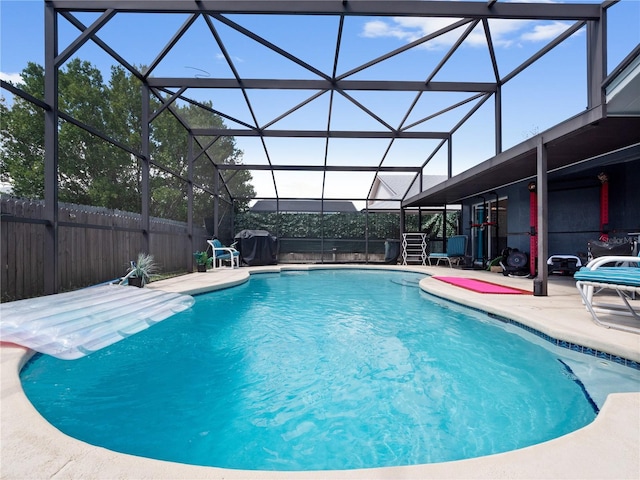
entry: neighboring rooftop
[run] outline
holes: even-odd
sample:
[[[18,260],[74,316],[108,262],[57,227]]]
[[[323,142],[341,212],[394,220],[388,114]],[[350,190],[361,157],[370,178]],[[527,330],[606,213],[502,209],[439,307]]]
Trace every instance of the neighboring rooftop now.
[[[400,208],[401,203],[404,198],[413,196],[446,180],[447,175],[422,175],[421,184],[419,176],[412,174],[378,174],[374,182],[367,205],[368,210],[385,211],[383,210],[396,211]]]

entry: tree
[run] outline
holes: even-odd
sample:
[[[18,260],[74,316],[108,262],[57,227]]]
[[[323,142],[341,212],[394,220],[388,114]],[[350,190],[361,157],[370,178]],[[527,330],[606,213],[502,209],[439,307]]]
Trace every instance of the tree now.
[[[108,106],[105,116],[105,133],[115,140],[129,147],[133,152],[141,152],[142,117],[141,82],[135,77],[127,72],[120,66],[111,67],[111,76],[106,94]],[[120,167],[111,172],[110,183],[121,187],[118,195],[120,200],[127,210],[139,211],[141,202],[140,194],[141,190],[140,186],[142,173],[140,160],[132,154],[117,148],[111,148],[111,159]],[[113,190],[107,187],[103,192],[109,192],[113,195]]]
[[[141,198],[141,165],[138,157],[69,122],[61,120],[59,127],[59,198],[63,201],[140,212]],[[119,66],[112,68],[110,81],[105,85],[101,72],[88,62],[72,58],[59,73],[59,107],[61,111],[136,152],[141,152],[142,113],[141,82]],[[7,106],[5,100],[0,103],[2,118],[2,141],[0,152],[3,179],[10,180],[15,195],[42,199],[44,188],[44,113],[40,108],[17,96],[12,106]],[[168,110],[155,119],[150,129],[151,159],[169,170],[154,168],[151,177],[152,214],[182,220],[186,219],[187,200],[186,183],[168,171],[187,177],[188,132]],[[225,127],[221,117],[195,105],[172,105],[173,110],[190,125]],[[236,148],[234,137],[222,137],[207,152],[215,164],[242,162],[242,152]],[[22,73],[23,82],[18,87],[36,97],[44,97],[44,69],[31,62]],[[215,176],[220,174],[203,155],[194,166],[194,182],[214,192]],[[249,172],[239,172],[228,184],[233,195],[243,197],[237,207],[242,208],[254,194]],[[194,212],[211,212],[213,203],[211,195],[203,193],[195,196]],[[158,99],[151,99],[152,112],[162,104]],[[222,197],[228,199],[228,192],[222,189]]]
[[[0,130],[2,139],[0,151],[0,161],[2,168],[2,180],[11,182],[13,194],[21,197],[44,198],[44,111],[30,102],[16,96],[12,107],[7,107],[4,97],[1,102]],[[29,63],[22,72],[23,84],[19,86],[27,93],[38,98],[44,98],[44,71],[42,67],[34,63]]]
[[[77,126],[69,122],[62,121],[60,125],[58,154],[59,160],[59,198],[63,201],[83,204],[96,205],[112,208],[133,207],[121,201],[120,196],[128,197],[129,186],[121,181],[121,156],[116,155],[108,143]],[[101,72],[88,62],[73,58],[59,74],[59,109],[81,122],[99,130],[107,129],[109,105],[107,95],[108,89],[104,84]]]
[[[242,152],[236,148],[234,137],[223,136],[218,138],[214,144],[208,148],[206,154],[200,155],[194,163],[193,182],[212,192],[216,192],[216,183],[220,191],[221,205],[229,205],[231,201],[228,191],[238,198],[234,208],[242,210],[256,193],[250,183],[251,177],[249,171],[239,171],[231,178],[233,172],[221,171],[215,165],[242,163]],[[177,118],[166,110],[153,121],[152,129],[154,141],[151,156],[155,162],[186,178],[188,174],[187,154],[188,150],[188,133]],[[171,176],[156,168],[152,181],[152,202],[154,215],[178,219],[186,218],[186,193],[187,184],[179,178]],[[220,116],[196,105],[189,104],[172,106],[174,113],[192,128],[224,128],[224,124]],[[194,218],[213,217],[213,203],[210,194],[196,194],[194,200]],[[195,137],[194,152],[197,153],[212,140],[208,137]],[[211,108],[211,102],[205,102],[203,106]],[[168,143],[157,139],[173,139]]]

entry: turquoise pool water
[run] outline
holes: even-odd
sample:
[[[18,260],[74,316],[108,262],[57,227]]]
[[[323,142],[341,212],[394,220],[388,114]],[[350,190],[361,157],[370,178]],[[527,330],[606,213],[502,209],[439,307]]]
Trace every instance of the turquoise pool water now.
[[[196,297],[195,307],[112,346],[81,359],[66,361],[40,354],[27,364],[20,375],[26,394],[41,414],[61,431],[92,444],[135,455],[193,464],[256,470],[314,470],[349,469],[439,462],[481,456],[528,446],[566,434],[591,422],[597,415],[584,390],[552,350],[532,342],[509,326],[476,312],[439,305],[416,287],[422,274],[355,270],[321,270],[255,275],[244,285]]]

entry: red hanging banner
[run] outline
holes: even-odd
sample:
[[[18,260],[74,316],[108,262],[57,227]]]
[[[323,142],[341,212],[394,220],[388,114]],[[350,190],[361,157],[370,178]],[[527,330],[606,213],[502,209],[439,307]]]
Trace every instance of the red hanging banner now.
[[[608,242],[609,204],[609,187],[608,178],[605,173],[602,173],[597,176],[601,182],[600,197],[600,234],[599,241]]]
[[[537,199],[536,186],[533,182],[529,184],[530,198],[530,254],[529,258],[530,264],[530,274],[533,278],[536,274],[536,262],[538,247],[538,241],[537,232],[538,228],[537,205]]]

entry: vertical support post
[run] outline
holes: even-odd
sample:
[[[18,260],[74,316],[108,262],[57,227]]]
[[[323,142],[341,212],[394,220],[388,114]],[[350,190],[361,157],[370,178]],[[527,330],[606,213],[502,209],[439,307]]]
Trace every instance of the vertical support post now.
[[[235,198],[231,198],[230,211],[230,216],[231,234],[235,236],[236,232],[235,231],[235,210],[236,200]]]
[[[219,236],[219,219],[220,185],[220,171],[216,168],[214,180],[214,209],[213,214],[214,232],[214,236],[217,237]]]
[[[446,252],[446,247],[448,239],[447,230],[447,208],[446,203],[443,207],[443,211],[442,214],[443,218],[442,222],[444,247],[444,251]]]
[[[421,232],[422,226],[422,210],[419,206],[418,209],[418,232]],[[423,177],[422,170],[419,175],[419,192],[423,192]]]
[[[365,263],[368,263],[369,257],[369,208],[365,209]]]
[[[280,214],[279,201],[279,197],[276,197],[276,238],[280,239]]]
[[[606,14],[607,10],[601,6],[601,19],[587,22],[587,91],[588,101],[587,108],[590,109],[605,104],[604,91],[602,87],[602,82],[606,76]]]
[[[537,276],[534,281],[534,295],[539,296],[547,296],[548,292],[548,272],[546,263],[548,256],[548,197],[547,174],[547,149],[542,135],[539,135],[537,142],[537,177],[536,181],[537,195],[537,224],[538,228],[537,233],[538,238],[537,261]]]
[[[448,154],[447,166],[448,164],[447,178],[452,178],[452,160],[453,156],[452,147],[452,135],[448,135],[448,151],[447,156]]]
[[[150,91],[148,85],[144,84],[141,88],[142,104],[142,114],[141,149],[142,153],[141,192],[141,219],[142,241],[141,248],[143,252],[150,253],[150,243],[149,239],[150,227],[150,126],[149,122],[150,114]]]
[[[488,234],[489,234],[487,226],[488,220],[488,209],[489,207],[485,197],[483,197],[482,216],[480,223],[481,225],[480,229],[481,233],[482,251],[482,268],[484,269],[487,265],[489,253],[488,250]]]
[[[495,200],[494,215],[491,216],[491,222],[493,223],[494,235],[494,242],[493,249],[495,249],[495,255],[489,254],[489,262],[500,255],[500,251],[498,243],[499,243],[499,197],[497,192],[495,192]],[[491,208],[489,208],[490,214],[491,212]]]
[[[529,266],[530,270],[530,275],[532,278],[536,276],[537,267],[536,258],[537,260],[538,240],[538,202],[536,190],[536,182],[530,182],[528,186],[529,191],[530,229],[530,262]]]
[[[45,24],[45,76],[44,81],[45,101],[49,108],[44,113],[44,191],[45,201],[44,216],[47,222],[44,240],[44,256],[47,260],[47,268],[43,271],[44,294],[53,294],[58,292],[59,284],[58,233],[58,96],[58,70],[55,60],[57,55],[58,43],[57,14],[51,3],[45,2],[44,10]]]
[[[599,240],[603,242],[608,242],[609,238],[608,234],[609,232],[609,180],[607,175],[603,172],[602,172],[597,176],[601,183],[600,194],[600,233]]]
[[[193,230],[193,188],[194,164],[193,135],[189,134],[188,141],[188,172],[187,195],[187,231],[188,245],[186,270],[190,273],[193,271],[193,263],[191,253],[195,251],[194,247]]]
[[[405,209],[401,207],[400,210],[400,226],[399,224],[400,232],[400,240],[402,237],[402,233],[404,233],[406,229],[405,221],[405,217],[406,213]]]
[[[496,155],[502,152],[502,105],[501,84],[498,84],[496,89],[495,96],[495,126],[494,124],[495,132],[495,153]]]
[[[324,200],[322,197],[321,202],[320,214],[321,234],[321,244],[320,246],[321,260],[322,265],[324,262],[324,250],[325,252],[324,245]]]

